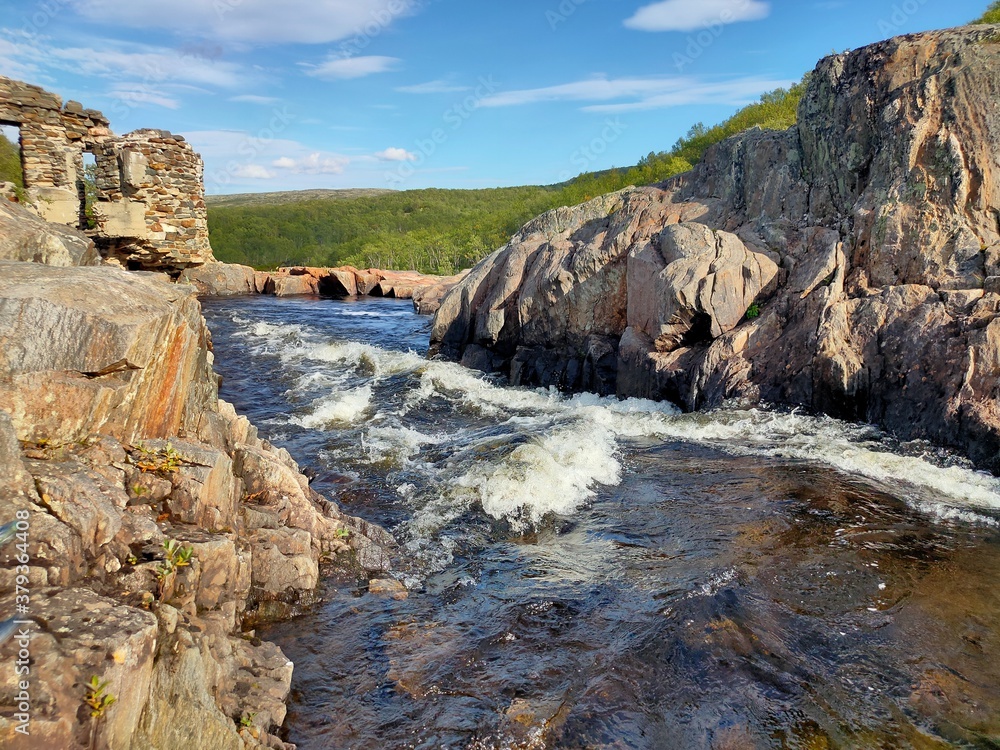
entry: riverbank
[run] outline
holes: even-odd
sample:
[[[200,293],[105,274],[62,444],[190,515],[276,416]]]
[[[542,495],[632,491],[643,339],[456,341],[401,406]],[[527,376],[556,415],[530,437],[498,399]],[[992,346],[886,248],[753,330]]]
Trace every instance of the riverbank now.
[[[186,270],[180,275],[179,282],[193,284],[202,296],[217,297],[263,294],[281,297],[313,295],[335,298],[366,296],[396,299],[412,299],[416,310],[422,314],[433,314],[438,309],[441,298],[467,275],[468,271],[449,277],[422,274],[412,271],[398,271],[375,269],[360,270],[350,266],[331,268],[293,267],[281,268],[274,271],[257,271],[249,266],[213,262]]]
[[[389,566],[393,541],[383,530],[347,514],[313,490],[289,454],[259,438],[256,428],[219,397],[209,337],[193,287],[171,283],[165,276],[131,273],[111,266],[55,267],[34,263],[0,261],[0,466],[6,479],[0,490],[1,522],[17,522],[18,537],[0,548],[0,614],[17,618],[29,638],[0,645],[5,657],[28,651],[27,672],[4,669],[0,675],[0,745],[35,749],[185,747],[289,748],[275,736],[283,721],[293,666],[276,645],[255,638],[256,625],[293,614],[313,600],[323,564],[340,566],[362,577],[379,577]],[[92,684],[115,703],[104,708],[86,708]]]

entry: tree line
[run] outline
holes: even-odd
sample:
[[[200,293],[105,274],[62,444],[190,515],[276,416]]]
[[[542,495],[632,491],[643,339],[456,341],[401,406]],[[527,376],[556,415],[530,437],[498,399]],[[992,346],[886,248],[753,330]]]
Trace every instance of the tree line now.
[[[306,200],[278,205],[209,206],[209,225],[213,249],[220,260],[266,269],[290,265],[338,266],[347,265],[448,274],[470,267],[503,244],[526,222],[543,212],[561,206],[574,205],[628,186],[655,184],[693,168],[711,145],[754,126],[781,131],[795,124],[797,106],[805,87],[805,81],[790,88],[769,92],[722,123],[709,128],[699,122],[669,150],[647,154],[636,166],[583,174],[562,184],[474,190],[413,190],[359,198]]]

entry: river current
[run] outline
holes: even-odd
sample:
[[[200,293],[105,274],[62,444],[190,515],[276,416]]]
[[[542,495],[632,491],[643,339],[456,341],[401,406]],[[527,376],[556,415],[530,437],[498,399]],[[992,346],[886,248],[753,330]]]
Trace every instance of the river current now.
[[[224,397],[315,475],[314,486],[350,512],[390,529],[401,547],[391,575],[405,584],[410,596],[402,602],[368,593],[364,582],[335,577],[324,583],[323,601],[301,616],[260,633],[282,647],[296,666],[286,730],[301,750],[328,748],[1000,748],[1000,481],[927,444],[894,442],[872,428],[786,411],[732,408],[687,416],[668,404],[507,387],[501,380],[425,358],[430,322],[404,301],[252,298],[205,301]]]

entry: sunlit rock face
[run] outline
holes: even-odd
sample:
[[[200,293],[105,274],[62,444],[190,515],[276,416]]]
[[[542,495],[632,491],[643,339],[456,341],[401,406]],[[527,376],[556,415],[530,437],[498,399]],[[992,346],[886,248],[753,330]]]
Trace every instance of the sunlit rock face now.
[[[923,438],[958,447],[991,470],[1000,470],[1000,414],[997,409],[1000,336],[1000,124],[1000,32],[986,25],[900,37],[820,61],[799,107],[798,125],[785,132],[749,131],[712,147],[695,170],[656,187],[628,189],[573,208],[558,209],[529,223],[505,246],[485,260],[443,300],[432,335],[432,350],[478,368],[504,371],[516,382],[669,399],[691,410],[715,406],[730,398],[802,406],[837,416],[879,423],[905,438]]]

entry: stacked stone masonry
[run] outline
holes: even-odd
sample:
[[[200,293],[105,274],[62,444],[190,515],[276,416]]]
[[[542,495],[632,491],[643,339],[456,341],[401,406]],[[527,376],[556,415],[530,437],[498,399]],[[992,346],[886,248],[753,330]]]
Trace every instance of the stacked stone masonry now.
[[[202,159],[183,138],[160,130],[138,130],[123,136],[114,136],[104,115],[72,101],[63,104],[60,97],[28,84],[0,77],[0,124],[19,127],[25,190],[38,213],[47,220],[88,230],[102,254],[135,269],[157,269],[174,273],[213,260],[208,234]],[[97,194],[91,217],[85,215],[84,153],[94,154]]]

